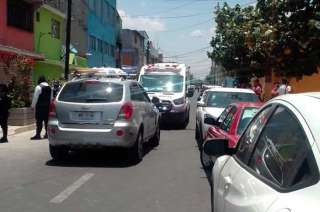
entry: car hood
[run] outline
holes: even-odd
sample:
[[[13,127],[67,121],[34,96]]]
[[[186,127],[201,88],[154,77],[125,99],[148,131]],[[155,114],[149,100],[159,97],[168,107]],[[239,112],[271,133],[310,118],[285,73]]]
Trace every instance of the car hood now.
[[[210,115],[215,118],[218,118],[224,110],[224,108],[223,108],[208,107],[204,108],[204,111],[205,113]]]

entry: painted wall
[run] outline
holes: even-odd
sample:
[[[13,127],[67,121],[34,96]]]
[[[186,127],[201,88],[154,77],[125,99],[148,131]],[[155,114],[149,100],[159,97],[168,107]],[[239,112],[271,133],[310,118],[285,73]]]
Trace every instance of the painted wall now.
[[[27,50],[32,51],[34,50],[33,33],[15,28],[16,27],[7,26],[7,0],[0,0],[0,44],[14,47]]]
[[[37,62],[35,65],[32,78],[33,80],[34,86],[37,82],[38,78],[42,75],[46,76],[47,80],[52,81],[50,80],[57,79],[61,79],[59,78],[63,77],[63,67],[58,65],[51,65],[47,63],[43,62]]]
[[[62,31],[64,30],[63,25],[63,18],[59,16],[54,14],[50,11],[43,7],[42,7],[37,10],[39,14],[39,21],[37,21],[35,17],[34,28],[34,36],[35,50],[40,53],[44,54],[46,59],[49,59],[56,60],[60,61],[62,44],[63,43],[62,38]],[[57,20],[60,24],[60,34],[59,39],[55,38],[50,34],[47,33],[51,33],[52,19]]]
[[[116,10],[116,0],[106,0],[102,1],[98,0],[92,0],[89,5],[89,10],[87,19],[88,29],[88,36],[92,36],[105,42],[111,45],[115,48],[120,29],[119,24],[112,23],[110,20],[108,21],[107,13],[100,10],[97,11],[95,8],[104,8],[101,10],[105,10],[107,4]],[[97,50],[92,50],[90,47],[90,42],[88,42],[88,52],[90,55],[88,58],[88,63],[90,67],[97,67],[106,65],[107,66],[115,67],[116,63],[116,59],[115,56],[111,56],[101,52]],[[105,6],[100,6],[103,1]],[[117,11],[115,14],[117,15]]]

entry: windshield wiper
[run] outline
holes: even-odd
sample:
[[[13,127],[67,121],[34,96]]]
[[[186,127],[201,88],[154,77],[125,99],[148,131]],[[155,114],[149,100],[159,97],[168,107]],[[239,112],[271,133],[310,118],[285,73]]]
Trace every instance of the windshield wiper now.
[[[86,102],[105,102],[109,99],[103,98],[93,98],[89,99],[86,99]]]

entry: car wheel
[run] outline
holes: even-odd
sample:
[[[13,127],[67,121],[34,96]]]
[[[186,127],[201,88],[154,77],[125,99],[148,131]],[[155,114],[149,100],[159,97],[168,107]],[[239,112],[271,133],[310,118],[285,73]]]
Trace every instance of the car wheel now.
[[[140,130],[137,137],[136,141],[134,145],[129,151],[129,159],[134,162],[139,163],[143,158],[144,151],[143,140],[143,135],[142,130]]]
[[[200,136],[199,129],[197,125],[196,126],[195,134],[195,138],[198,142]]]
[[[204,169],[207,170],[211,170],[213,167],[213,162],[211,157],[205,153],[203,149],[200,152],[200,157],[201,163]]]
[[[161,137],[160,127],[158,123],[156,131],[154,136],[152,137],[151,142],[150,144],[154,147],[158,147],[160,143],[160,135]]]
[[[60,146],[54,146],[50,145],[49,148],[50,153],[52,158],[54,159],[52,160],[61,161],[67,159],[69,151],[70,150],[66,147]]]

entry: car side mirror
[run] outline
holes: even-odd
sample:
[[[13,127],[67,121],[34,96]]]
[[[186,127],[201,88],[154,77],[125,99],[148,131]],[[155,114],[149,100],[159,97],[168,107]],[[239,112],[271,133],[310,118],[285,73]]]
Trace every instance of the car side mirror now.
[[[207,155],[219,157],[225,155],[231,155],[235,154],[235,150],[231,148],[228,147],[228,140],[226,139],[214,139],[212,140],[207,140],[204,144],[203,149],[204,151]]]
[[[200,101],[200,102],[197,103],[197,107],[205,107],[205,103]]]
[[[218,126],[219,124],[218,120],[214,119],[216,118],[210,117],[205,117],[204,122],[204,123],[209,125]]]
[[[155,106],[158,106],[160,103],[160,99],[157,97],[153,97],[151,101]]]

